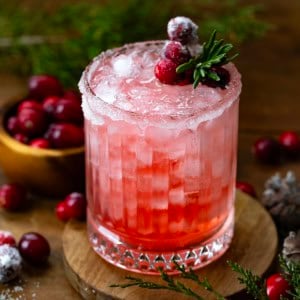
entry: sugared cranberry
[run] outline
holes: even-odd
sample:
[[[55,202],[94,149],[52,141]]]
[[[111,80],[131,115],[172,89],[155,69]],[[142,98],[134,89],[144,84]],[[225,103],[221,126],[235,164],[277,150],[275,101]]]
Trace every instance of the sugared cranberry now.
[[[29,108],[30,109],[37,110],[41,111],[42,109],[42,105],[38,102],[35,100],[27,99],[29,100],[24,100],[19,104],[17,110],[19,114],[23,109]]]
[[[28,108],[24,108],[19,112],[17,116],[20,129],[22,133],[28,136],[36,136],[41,134],[45,131],[47,124],[47,120],[44,111],[40,110],[36,110]]]
[[[26,134],[19,133],[15,133],[17,134],[13,135],[13,138],[21,143],[26,144],[28,144],[29,140],[28,136],[24,135]]]
[[[58,203],[55,209],[55,212],[58,219],[64,222],[65,222],[71,219],[68,213],[68,209],[66,205],[65,201],[62,201]]]
[[[62,95],[63,91],[62,85],[56,77],[49,75],[36,75],[29,78],[28,86],[29,88],[29,95],[34,98],[36,99],[40,99],[40,100],[48,96],[55,95],[59,96]]]
[[[26,191],[24,187],[16,183],[13,183],[9,184],[5,184],[0,187],[0,206],[7,210],[12,211],[18,210],[24,206],[26,202]]]
[[[289,297],[289,295],[288,291],[291,290],[290,286],[288,282],[281,274],[277,273],[276,273],[267,278],[266,282],[267,292],[266,290],[267,294],[269,300],[279,300],[283,298]]]
[[[6,127],[9,133],[13,135],[19,133],[20,130],[18,122],[18,118],[16,116],[12,116],[7,119]]]
[[[279,138],[279,142],[281,145],[286,154],[291,158],[295,158],[299,156],[300,154],[300,138],[298,134],[296,132],[292,131],[286,131],[281,134]]]
[[[250,184],[246,182],[242,181],[237,181],[236,184],[236,188],[244,192],[245,193],[246,193],[255,198],[257,198],[257,194],[253,186]]]
[[[176,84],[182,77],[180,73],[179,75],[176,71],[177,66],[178,68],[178,64],[174,62],[169,59],[162,59],[156,64],[155,69],[155,75],[160,81],[161,82],[167,84]]]
[[[43,100],[42,105],[43,109],[48,115],[53,116],[53,114],[60,99],[60,97],[56,96],[48,96]]]
[[[48,129],[48,130],[45,135],[45,138],[48,139],[52,147],[57,148],[67,148],[80,146],[84,144],[84,135],[83,128],[69,123],[61,123],[59,124],[51,124]]]
[[[37,139],[33,139],[29,144],[31,146],[35,148],[39,148],[46,149],[50,148],[50,144],[48,140],[44,138],[35,138]]]
[[[0,245],[4,245],[5,244],[9,245],[13,247],[16,246],[16,241],[14,237],[11,232],[7,231],[0,230]]]
[[[72,123],[81,124],[83,123],[83,115],[80,103],[79,101],[70,100],[68,99],[60,99],[57,104],[53,113],[54,117],[57,121],[68,122]]]
[[[81,96],[79,92],[75,90],[65,90],[62,98],[70,100],[74,100],[80,102],[81,104]]]
[[[181,64],[188,61],[191,57],[191,56],[188,49],[179,42],[175,41],[168,41],[164,49],[164,53],[165,57],[171,60],[177,64]]]
[[[277,141],[272,138],[259,138],[254,144],[252,148],[252,151],[255,157],[260,161],[264,163],[276,164],[276,163],[280,162],[281,156],[281,149],[280,145]]]
[[[67,213],[69,217],[70,218],[74,219],[78,219],[80,220],[85,218],[86,214],[86,200],[84,195],[80,193],[76,192],[74,192],[66,196],[64,201],[66,206]]]
[[[219,87],[223,89],[229,84],[230,80],[230,74],[225,68],[218,66],[214,66],[209,70],[219,76],[220,80],[218,81],[216,81],[210,78],[206,78],[206,79],[202,81],[202,83],[210,87],[217,88],[215,87]]]
[[[42,264],[46,262],[50,254],[50,246],[48,242],[45,237],[44,238],[41,234],[34,232],[30,232],[25,234],[21,237],[21,238],[18,245],[18,248],[22,257],[29,262],[35,264]]]
[[[186,17],[179,16],[172,19],[168,22],[167,29],[168,35],[170,40],[174,41],[178,41],[184,45],[189,43],[193,43],[197,42],[198,39],[197,34],[198,26],[190,19]]]

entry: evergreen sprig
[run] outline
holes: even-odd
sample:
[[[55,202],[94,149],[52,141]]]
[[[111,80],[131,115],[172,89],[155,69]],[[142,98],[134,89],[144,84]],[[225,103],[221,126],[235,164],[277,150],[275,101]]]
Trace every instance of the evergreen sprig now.
[[[179,73],[181,73],[191,69],[193,72],[193,77],[194,81],[193,86],[195,89],[201,81],[202,82],[208,78],[212,79],[214,81],[220,81],[221,79],[216,72],[212,72],[211,68],[216,65],[220,66],[226,64],[231,61],[238,56],[238,52],[229,58],[228,53],[232,50],[233,46],[231,43],[225,43],[223,39],[219,40],[216,40],[217,31],[215,29],[211,34],[209,40],[203,44],[203,50],[199,55],[185,63],[180,65],[176,70]]]

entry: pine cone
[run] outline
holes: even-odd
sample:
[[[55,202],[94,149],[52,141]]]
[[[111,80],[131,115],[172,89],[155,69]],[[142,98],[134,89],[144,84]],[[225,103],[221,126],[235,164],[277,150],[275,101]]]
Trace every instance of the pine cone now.
[[[284,230],[298,230],[300,227],[300,183],[297,181],[294,173],[288,170],[286,177],[282,178],[278,173],[271,177],[265,184],[265,190],[262,197],[262,204],[267,208],[277,224]]]
[[[284,239],[283,248],[282,252],[285,259],[289,260],[287,261],[292,261],[298,263],[300,262],[300,229],[297,233],[295,232],[290,232],[288,236]]]

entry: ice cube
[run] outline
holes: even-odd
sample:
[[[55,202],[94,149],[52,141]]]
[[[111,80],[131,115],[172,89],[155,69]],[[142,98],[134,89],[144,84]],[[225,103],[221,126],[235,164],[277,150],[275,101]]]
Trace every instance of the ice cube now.
[[[113,69],[117,76],[124,77],[128,77],[132,75],[133,75],[135,68],[131,57],[127,55],[120,55],[116,57],[112,62]]]

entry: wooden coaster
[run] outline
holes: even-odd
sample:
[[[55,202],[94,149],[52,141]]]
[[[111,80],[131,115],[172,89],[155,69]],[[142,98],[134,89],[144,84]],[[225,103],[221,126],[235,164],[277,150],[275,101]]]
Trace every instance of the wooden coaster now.
[[[209,281],[215,289],[225,296],[232,295],[242,290],[242,288],[237,279],[237,274],[233,272],[227,264],[228,260],[236,262],[260,276],[269,268],[276,254],[278,240],[275,226],[271,218],[264,208],[256,201],[243,193],[237,192],[236,202],[235,225],[235,234],[231,245],[228,251],[218,260],[203,268],[195,272],[201,277],[207,277]],[[90,246],[88,241],[85,224],[75,222],[71,222],[66,225],[63,235],[63,245],[65,269],[66,274],[71,284],[81,295],[85,299],[93,300],[104,299],[148,300],[152,299],[163,300],[171,299],[173,297],[178,300],[185,299],[187,297],[170,291],[156,290],[148,290],[137,287],[132,287],[124,289],[108,287],[113,284],[126,282],[125,276],[129,275],[162,284],[162,280],[157,276],[142,275],[126,271],[118,268],[108,263],[98,256]],[[207,300],[216,299],[206,292],[201,290],[201,295]],[[200,291],[199,287],[195,286],[193,282],[182,280],[193,289]]]

